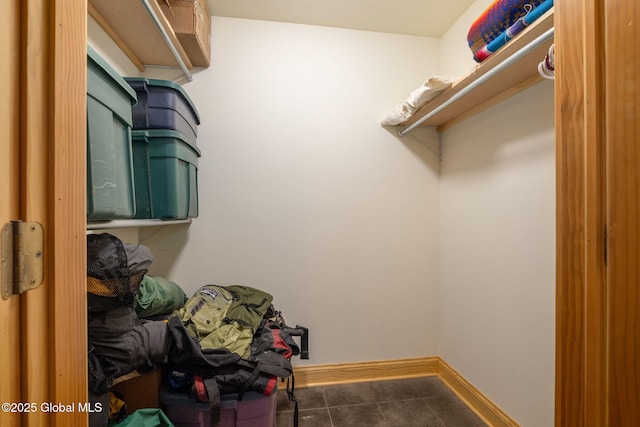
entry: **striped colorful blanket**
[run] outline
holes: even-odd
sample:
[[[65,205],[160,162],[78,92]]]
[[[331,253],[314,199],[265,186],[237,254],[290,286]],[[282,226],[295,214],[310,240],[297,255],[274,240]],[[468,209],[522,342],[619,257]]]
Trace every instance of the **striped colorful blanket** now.
[[[479,50],[501,35],[509,28],[515,24],[519,19],[527,14],[527,10],[530,10],[542,4],[545,0],[495,0],[473,23],[470,28],[468,34],[467,39],[469,47],[474,54]]]
[[[513,24],[509,26],[503,31],[492,38],[489,42],[479,45],[473,52],[473,58],[478,62],[482,62],[528,26],[553,7],[553,0],[528,0],[530,4],[523,4],[524,12]],[[535,8],[531,4],[539,1],[539,3]],[[503,0],[498,0],[496,3],[505,1]],[[506,0],[513,2],[520,0]]]

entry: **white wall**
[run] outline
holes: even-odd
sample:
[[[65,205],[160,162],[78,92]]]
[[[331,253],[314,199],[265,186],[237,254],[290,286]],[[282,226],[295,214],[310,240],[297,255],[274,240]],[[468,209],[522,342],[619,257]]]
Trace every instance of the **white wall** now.
[[[93,18],[88,17],[87,40],[88,44],[108,63],[122,76],[139,76],[140,72],[119,47],[109,36],[96,22]]]
[[[439,347],[438,354],[495,403],[523,426],[540,427],[553,425],[554,401],[555,305],[555,176],[553,83],[545,81],[445,132],[442,137],[442,160],[440,182],[440,214]],[[488,3],[484,0],[472,5],[473,12],[465,14],[442,39],[442,72],[465,74],[474,64],[466,44],[460,43],[446,55],[447,46],[453,46],[455,40],[466,41],[466,33],[474,18],[482,12]]]
[[[554,144],[552,83],[544,82],[442,134],[443,165],[431,151],[438,141],[431,132],[419,129],[402,138],[378,125],[381,118],[431,74],[464,75],[475,66],[465,42],[469,26],[491,1],[478,0],[441,40],[229,18],[213,18],[213,66],[195,74],[194,82],[184,85],[200,111],[203,122],[199,128],[200,166],[200,216],[192,224],[140,230],[141,241],[151,247],[157,259],[151,272],[174,279],[189,292],[206,283],[242,283],[270,291],[290,322],[311,327],[311,365],[439,355],[522,425],[530,427],[553,425],[554,295]]]
[[[157,259],[152,272],[173,278],[190,293],[205,284],[246,284],[271,292],[288,321],[310,327],[311,365],[436,355],[437,307],[438,158],[425,145],[438,139],[429,132],[401,139],[378,123],[406,95],[437,69],[437,40],[416,37],[250,20],[213,17],[212,67],[196,74],[194,82],[184,85],[203,117],[198,132],[198,145],[203,153],[199,163],[200,215],[188,228],[143,232],[143,241],[153,249]]]
[[[478,64],[474,61],[472,53],[468,46],[467,39],[468,31],[472,24],[494,0],[476,0],[450,28],[439,40],[439,72],[444,75],[450,75],[460,77],[464,76],[471,72]]]

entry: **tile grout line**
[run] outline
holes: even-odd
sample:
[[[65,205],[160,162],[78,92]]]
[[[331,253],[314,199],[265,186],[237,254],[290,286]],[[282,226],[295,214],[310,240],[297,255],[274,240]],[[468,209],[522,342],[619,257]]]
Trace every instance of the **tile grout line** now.
[[[377,405],[378,410],[380,413],[382,420],[386,421],[384,422],[388,421],[386,416],[385,416],[384,412],[380,406],[380,402],[376,402],[376,407]]]
[[[326,409],[329,419],[331,426],[332,427],[334,427],[333,418],[332,420],[331,412],[329,408],[328,403],[325,394],[326,387],[322,387],[321,392],[322,390],[322,395],[325,407],[324,405],[325,410]]]
[[[446,423],[442,420],[438,414],[428,402],[429,398],[423,398],[423,400],[424,402],[438,420],[442,427],[447,427]]]
[[[377,393],[372,399],[363,402],[347,404],[337,404],[329,407],[327,395],[327,391],[332,387],[319,386],[322,399],[322,405],[307,409],[300,409],[300,413],[315,410],[325,410],[328,417],[330,426],[335,427],[335,423],[331,414],[331,409],[336,408],[345,408],[363,405],[368,405],[375,404],[379,414],[381,421],[389,421],[383,410],[382,405],[387,403],[398,402],[420,401],[427,406],[441,427],[447,427],[447,424],[434,408],[431,403],[439,397],[447,398],[447,396],[431,395],[425,397],[423,387],[416,382],[408,382],[406,389],[406,397],[401,399],[395,399],[391,398],[384,400],[377,400],[382,397]],[[283,410],[277,412],[290,413],[294,410]],[[449,390],[445,383],[445,388]],[[381,398],[384,399],[386,395]]]

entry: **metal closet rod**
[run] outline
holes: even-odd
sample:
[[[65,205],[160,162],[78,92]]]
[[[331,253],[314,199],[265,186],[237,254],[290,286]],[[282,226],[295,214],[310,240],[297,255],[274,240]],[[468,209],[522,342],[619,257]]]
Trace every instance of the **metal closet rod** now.
[[[177,61],[184,75],[188,81],[192,81],[193,78],[187,67],[174,45],[172,41],[161,22],[155,11],[149,2],[149,0],[141,0],[155,24],[165,41],[171,52]]]
[[[412,124],[399,131],[399,136],[403,136],[424,122],[452,104],[488,80],[492,78],[523,58],[531,51],[539,47],[554,36],[554,28],[552,27],[498,65],[476,80],[455,94],[449,99]]]

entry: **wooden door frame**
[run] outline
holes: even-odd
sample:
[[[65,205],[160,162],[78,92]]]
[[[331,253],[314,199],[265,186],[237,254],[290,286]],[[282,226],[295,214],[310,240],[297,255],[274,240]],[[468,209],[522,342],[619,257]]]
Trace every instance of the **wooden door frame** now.
[[[606,425],[607,410],[606,393],[606,281],[604,264],[606,211],[604,109],[604,65],[600,62],[604,33],[604,1],[563,0],[555,6],[555,42],[557,54],[556,105],[557,241],[556,396],[556,426]],[[84,280],[85,247],[84,148],[85,93],[86,1],[55,0],[53,23],[53,104],[51,122],[56,149],[51,157],[49,210],[50,250],[52,254],[65,254],[63,258],[53,256],[54,274],[50,277],[55,309],[49,320],[53,322],[56,347],[53,371],[62,373],[63,379],[53,380],[52,389],[61,401],[86,393],[86,377],[76,381],[63,377],[86,363],[85,348],[79,349],[79,342],[86,346],[84,325],[74,324],[86,315]],[[71,290],[55,284],[82,283]],[[69,80],[78,82],[69,93]]]
[[[19,216],[19,189],[16,184],[19,180],[19,153],[20,119],[19,109],[15,107],[20,103],[20,0],[12,0],[4,5],[0,28],[0,41],[3,45],[2,52],[2,62],[0,66],[0,81],[4,90],[0,103],[0,227]],[[4,349],[0,352],[0,373],[2,377],[0,384],[0,397],[3,402],[11,402],[20,401],[21,384],[20,371],[20,338],[19,329],[11,326],[20,323],[20,300],[13,298],[6,300],[0,299],[0,341]],[[0,417],[0,425],[17,426],[21,420],[19,414],[1,412]]]
[[[605,252],[606,242],[606,193],[605,80],[603,55],[604,49],[604,1],[563,0],[554,6],[556,64],[555,97],[556,145],[556,261],[556,371],[555,426],[607,426],[607,352],[607,304]]]
[[[638,54],[637,44],[640,40],[640,10],[637,3],[626,0],[606,0],[604,6],[605,21],[603,53],[605,70],[606,151],[607,227],[607,324],[606,395],[607,425],[614,426],[628,425],[640,422],[640,314],[640,193],[640,148],[638,144],[640,137],[640,94],[637,89],[640,78],[640,58]]]
[[[601,60],[604,49],[604,13],[606,0],[564,0],[555,5],[555,36],[557,75],[555,86],[556,121],[557,227],[556,407],[556,426],[605,426],[608,422],[607,375],[607,303],[605,257],[606,197],[605,71]],[[55,401],[72,401],[86,395],[86,348],[85,249],[85,184],[86,8],[86,0],[57,0],[50,2],[50,23],[48,35],[52,41],[50,67],[52,86],[49,92],[49,128],[55,150],[49,151],[48,193],[46,218],[49,259],[48,298],[54,304],[48,318],[51,325],[51,373],[50,395]]]
[[[48,70],[52,86],[48,92],[50,142],[53,146],[48,155],[47,244],[49,255],[47,279],[51,285],[49,292],[49,307],[51,368],[49,391],[54,402],[87,402],[88,389],[87,346],[86,255],[86,96],[87,0],[40,0],[47,4],[50,9],[48,32],[50,59]],[[87,413],[74,412],[69,414],[55,414],[55,425],[79,425],[87,419]]]
[[[40,221],[45,226],[46,254],[46,279],[41,288],[21,298],[22,307],[47,310],[48,334],[37,334],[25,344],[28,384],[22,396],[57,402],[81,402],[87,400],[86,337],[86,290],[85,286],[86,244],[85,136],[86,105],[86,0],[30,0],[21,2],[29,5],[25,16],[31,16],[32,8],[40,8],[41,28],[33,21],[28,31],[42,31],[36,38],[39,47],[28,46],[22,85],[37,89],[27,92],[28,103],[23,111],[22,138],[30,152],[23,164],[24,191],[42,195],[43,205],[29,198],[20,206],[21,219]],[[603,72],[598,49],[602,48],[603,1],[562,0],[555,7],[557,66],[556,93],[557,197],[557,316],[556,385],[556,425],[606,425],[606,305],[604,260],[605,199],[603,104]],[[55,414],[46,420],[52,425],[83,425],[87,414]],[[37,382],[46,377],[46,387],[38,392]],[[47,360],[45,367],[33,361],[37,356]],[[33,325],[29,317],[22,320]],[[45,354],[36,356],[38,349]]]
[[[88,401],[86,282],[86,51],[87,7],[86,0],[16,0],[11,3],[14,16],[17,55],[1,58],[13,62],[19,76],[15,84],[19,96],[12,99],[13,111],[17,116],[16,146],[17,150],[16,201],[11,220],[34,221],[41,223],[44,230],[44,281],[38,288],[10,298],[10,304],[17,307],[18,317],[2,327],[19,332],[17,343],[2,343],[14,347],[12,353],[20,354],[19,361],[11,366],[2,366],[4,377],[17,375],[16,384],[11,385],[11,391],[2,390],[3,401],[34,403],[34,410],[20,414],[0,413],[0,424],[10,426],[31,425],[48,426],[87,425],[87,413],[79,410],[79,405]],[[76,411],[48,412],[42,405],[48,402],[74,406]]]

